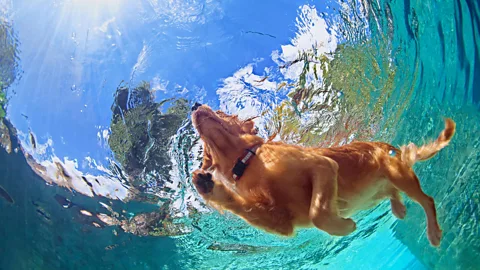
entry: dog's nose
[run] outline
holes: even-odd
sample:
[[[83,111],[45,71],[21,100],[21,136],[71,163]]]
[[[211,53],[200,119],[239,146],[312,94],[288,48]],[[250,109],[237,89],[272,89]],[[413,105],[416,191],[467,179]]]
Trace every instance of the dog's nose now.
[[[192,106],[191,110],[194,111],[199,108],[202,104],[201,104],[197,102],[194,102],[196,103]]]

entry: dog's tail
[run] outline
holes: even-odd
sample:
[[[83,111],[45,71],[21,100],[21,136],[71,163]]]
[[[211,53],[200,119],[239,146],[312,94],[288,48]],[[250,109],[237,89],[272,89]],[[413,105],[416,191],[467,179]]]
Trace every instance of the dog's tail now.
[[[410,167],[414,165],[417,161],[422,161],[430,159],[442,149],[448,145],[455,133],[456,125],[452,119],[448,118],[445,121],[445,128],[440,134],[436,140],[432,142],[419,147],[412,143],[401,147],[401,158],[403,162],[407,163]]]

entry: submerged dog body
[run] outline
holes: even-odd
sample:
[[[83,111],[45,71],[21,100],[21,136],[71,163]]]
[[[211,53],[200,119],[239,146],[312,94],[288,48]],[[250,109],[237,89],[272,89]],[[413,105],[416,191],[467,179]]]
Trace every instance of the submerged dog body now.
[[[267,231],[287,236],[293,234],[295,227],[309,227],[314,226],[332,235],[348,235],[356,229],[356,223],[349,217],[361,210],[369,209],[385,199],[390,199],[392,211],[396,217],[403,219],[407,211],[398,192],[403,192],[422,206],[426,213],[428,237],[432,245],[439,246],[442,233],[438,224],[433,199],[422,191],[417,177],[411,167],[416,161],[428,159],[448,144],[455,131],[455,124],[451,119],[446,119],[446,128],[434,142],[418,148],[412,144],[398,149],[388,144],[379,142],[357,142],[335,148],[308,148],[277,142],[266,142],[255,134],[253,122],[249,120],[241,121],[236,117],[213,111],[206,105],[196,107],[192,115],[194,125],[204,142],[204,157],[202,168],[193,173],[193,182],[201,196],[209,203],[221,210],[226,209],[238,215],[251,224]],[[235,178],[231,170],[241,157],[245,157],[246,150],[253,153],[240,177]]]

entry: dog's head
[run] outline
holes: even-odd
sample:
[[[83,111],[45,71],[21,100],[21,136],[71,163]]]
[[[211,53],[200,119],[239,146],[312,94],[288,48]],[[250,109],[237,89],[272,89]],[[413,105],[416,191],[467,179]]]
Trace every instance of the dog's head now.
[[[230,161],[234,162],[243,151],[247,148],[263,143],[263,139],[257,136],[257,131],[254,125],[253,119],[241,120],[237,115],[228,115],[220,111],[214,111],[209,107],[205,105],[197,105],[193,107],[192,120],[194,126],[200,135],[205,144],[205,149],[206,153],[212,161],[213,165],[225,162],[230,166]]]
[[[256,135],[257,133],[253,120],[255,118],[250,118],[246,120],[242,120],[236,115],[229,115],[219,110],[214,112],[211,108],[206,105],[202,105],[198,106],[194,106],[194,110],[192,114],[192,119],[195,127],[201,136],[205,136],[208,131],[206,131],[209,127],[218,128],[214,126],[220,125],[221,129],[226,131],[232,135],[236,135],[249,134]]]

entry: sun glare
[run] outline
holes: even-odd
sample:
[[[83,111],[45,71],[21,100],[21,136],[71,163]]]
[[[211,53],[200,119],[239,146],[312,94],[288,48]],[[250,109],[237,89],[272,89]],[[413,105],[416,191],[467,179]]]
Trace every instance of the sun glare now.
[[[72,0],[72,4],[77,7],[80,8],[87,8],[93,10],[105,10],[103,9],[111,10],[115,10],[121,7],[123,0]]]

